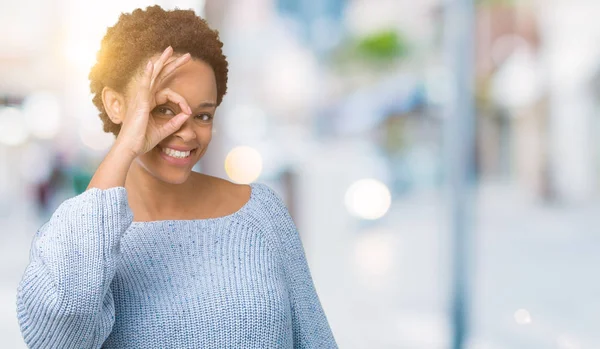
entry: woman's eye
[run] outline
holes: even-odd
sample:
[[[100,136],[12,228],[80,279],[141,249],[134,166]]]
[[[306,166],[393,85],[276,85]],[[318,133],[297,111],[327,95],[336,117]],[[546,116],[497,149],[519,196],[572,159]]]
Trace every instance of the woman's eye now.
[[[209,114],[199,114],[201,115],[197,115],[196,118],[203,122],[208,122],[212,120],[212,116]]]
[[[174,115],[174,113],[168,108],[164,106],[161,106],[157,107],[153,110],[155,111],[159,114],[164,115]]]

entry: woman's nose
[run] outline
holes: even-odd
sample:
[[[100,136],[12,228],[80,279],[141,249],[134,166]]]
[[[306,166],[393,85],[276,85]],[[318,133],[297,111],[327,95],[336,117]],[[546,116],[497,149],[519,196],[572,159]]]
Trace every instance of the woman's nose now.
[[[194,130],[193,123],[193,116],[190,116],[182,125],[173,135],[179,138],[184,142],[188,142],[197,138],[196,134]]]

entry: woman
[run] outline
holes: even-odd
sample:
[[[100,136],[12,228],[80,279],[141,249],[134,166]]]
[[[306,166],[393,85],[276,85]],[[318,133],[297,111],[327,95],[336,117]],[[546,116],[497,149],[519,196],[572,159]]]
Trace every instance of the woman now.
[[[18,318],[26,343],[32,348],[335,348],[336,344],[315,290],[299,235],[286,207],[274,191],[264,184],[237,185],[215,177],[193,172],[192,167],[206,151],[211,139],[213,117],[226,91],[227,65],[217,33],[191,11],[168,11],[155,6],[121,15],[115,26],[108,29],[90,76],[92,92],[106,131],[116,134],[114,145],[98,168],[85,192],[62,203],[48,222],[39,229],[32,245],[30,261],[18,289]]]

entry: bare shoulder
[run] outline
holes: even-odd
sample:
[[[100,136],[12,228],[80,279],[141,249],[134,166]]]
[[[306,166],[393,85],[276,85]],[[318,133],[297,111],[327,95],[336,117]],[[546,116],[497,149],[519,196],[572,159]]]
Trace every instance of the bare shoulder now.
[[[211,176],[215,188],[218,188],[218,192],[226,198],[233,200],[241,200],[245,202],[249,199],[251,192],[251,186],[244,184],[237,184],[225,179]]]
[[[237,184],[225,179],[204,174],[197,174],[198,178],[207,184],[208,190],[204,188],[209,195],[213,204],[213,206],[218,213],[217,214],[225,215],[236,211],[246,204],[249,200],[251,195],[251,186],[244,184]]]

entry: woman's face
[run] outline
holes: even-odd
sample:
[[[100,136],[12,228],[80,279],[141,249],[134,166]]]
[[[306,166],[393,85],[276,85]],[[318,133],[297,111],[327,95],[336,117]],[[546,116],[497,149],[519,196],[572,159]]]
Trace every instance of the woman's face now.
[[[180,128],[180,129],[163,140],[153,149],[137,158],[136,162],[150,174],[161,181],[173,184],[181,184],[187,180],[193,167],[204,154],[212,138],[213,118],[216,110],[217,92],[216,79],[212,68],[206,63],[200,60],[192,59],[177,69],[158,86],[156,92],[168,88],[185,98],[193,113]],[[166,103],[157,105],[151,112],[150,116],[157,125],[163,124],[181,111],[178,105],[170,101]],[[173,55],[166,64],[174,60],[179,56]],[[136,93],[128,93],[129,98],[133,98]],[[160,55],[156,55],[153,60],[157,59]]]

